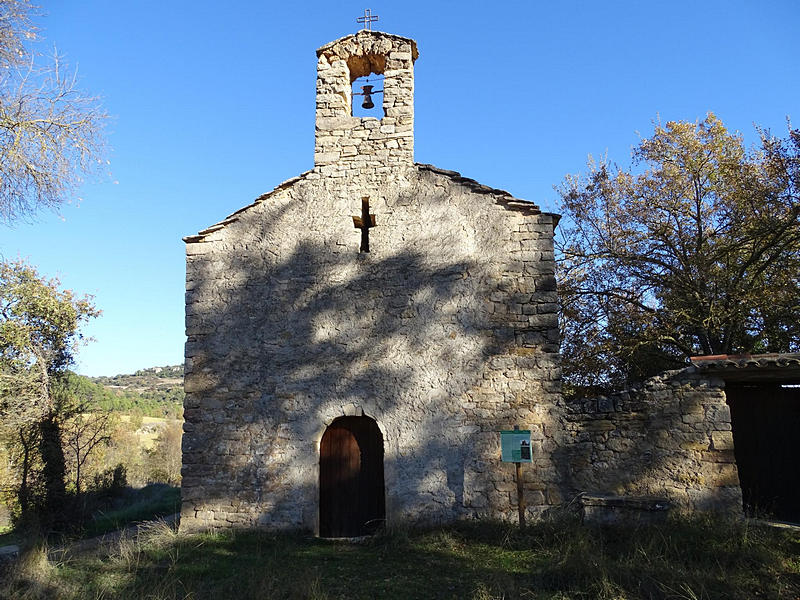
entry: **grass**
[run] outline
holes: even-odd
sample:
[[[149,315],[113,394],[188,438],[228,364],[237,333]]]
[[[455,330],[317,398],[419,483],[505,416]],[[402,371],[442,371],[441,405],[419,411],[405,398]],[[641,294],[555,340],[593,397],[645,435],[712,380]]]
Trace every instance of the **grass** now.
[[[55,555],[40,547],[31,549],[0,585],[0,598],[31,599],[115,598],[184,599],[372,599],[525,599],[536,600],[601,599],[796,599],[800,593],[800,533],[793,530],[778,530],[743,522],[715,521],[708,518],[676,519],[657,526],[603,528],[585,526],[569,517],[536,523],[523,531],[508,524],[473,522],[420,530],[404,529],[382,533],[361,543],[324,541],[302,533],[220,532],[190,535],[177,534],[167,524],[156,524],[131,537],[124,537],[107,550],[71,554],[69,550]]]
[[[111,494],[107,492],[89,492],[84,495],[84,512],[90,516],[83,521],[77,516],[69,517],[71,527],[64,536],[68,538],[82,537],[88,538],[119,530],[128,525],[151,520],[177,513],[180,509],[180,488],[161,483],[154,483],[141,488],[123,488]],[[24,528],[18,529],[10,527],[0,527],[0,546],[22,544],[26,537],[34,534]],[[31,531],[37,531],[34,524]]]
[[[124,497],[118,500],[119,507],[100,511],[86,525],[84,529],[84,535],[88,537],[99,535],[119,529],[130,523],[173,514],[180,511],[180,488],[174,487],[164,484],[152,484],[140,489],[129,489],[125,491]]]
[[[7,545],[13,544],[17,544],[20,539],[18,533],[10,526],[0,528],[0,547]]]

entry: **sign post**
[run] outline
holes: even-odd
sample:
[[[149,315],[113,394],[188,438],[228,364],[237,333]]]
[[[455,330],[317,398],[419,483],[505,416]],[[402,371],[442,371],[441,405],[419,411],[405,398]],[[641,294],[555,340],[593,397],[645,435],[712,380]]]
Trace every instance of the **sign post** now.
[[[526,505],[525,504],[523,484],[521,474],[521,462],[515,463],[517,492],[518,500],[518,515],[520,528],[524,528],[526,524],[525,513]]]
[[[525,528],[525,503],[521,464],[524,462],[532,462],[531,443],[531,434],[530,430],[520,430],[518,425],[515,425],[513,430],[505,430],[501,431],[501,458],[503,462],[511,462],[515,463],[515,473],[518,501],[518,509],[519,523],[521,528]]]

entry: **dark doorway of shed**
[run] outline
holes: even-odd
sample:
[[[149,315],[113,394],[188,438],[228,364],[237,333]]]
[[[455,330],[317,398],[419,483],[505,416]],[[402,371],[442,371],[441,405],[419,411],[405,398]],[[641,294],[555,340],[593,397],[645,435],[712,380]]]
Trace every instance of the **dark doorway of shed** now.
[[[385,504],[383,462],[384,450],[382,434],[376,422],[368,416],[338,418],[325,430],[320,446],[320,484],[319,533],[321,537],[355,537],[373,533],[385,520]]]
[[[736,460],[743,497],[744,510],[748,516],[773,518],[778,520],[800,523],[800,443],[798,436],[800,430],[800,386],[789,384],[763,383],[752,383],[726,384],[727,401],[730,407]]]

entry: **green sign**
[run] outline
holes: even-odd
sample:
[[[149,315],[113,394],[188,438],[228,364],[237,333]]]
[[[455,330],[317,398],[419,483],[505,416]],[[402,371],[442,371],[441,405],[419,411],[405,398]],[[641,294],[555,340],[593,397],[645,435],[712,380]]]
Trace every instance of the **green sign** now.
[[[503,462],[532,462],[531,443],[531,434],[530,430],[504,430],[500,432],[501,436],[501,458]]]

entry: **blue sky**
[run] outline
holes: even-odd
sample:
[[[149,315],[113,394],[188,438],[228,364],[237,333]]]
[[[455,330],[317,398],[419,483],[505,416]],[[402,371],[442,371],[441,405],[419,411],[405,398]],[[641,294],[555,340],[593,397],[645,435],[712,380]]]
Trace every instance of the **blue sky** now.
[[[639,134],[649,136],[653,120],[697,120],[711,110],[749,143],[757,141],[754,122],[784,136],[787,116],[800,121],[800,9],[798,1],[503,2],[396,2],[367,5],[348,1],[299,3],[142,0],[127,3],[87,0],[76,2],[41,1],[46,16],[38,20],[45,38],[78,67],[82,88],[101,95],[110,114],[111,178],[83,187],[79,200],[62,207],[58,214],[40,213],[34,223],[0,229],[0,254],[7,258],[23,257],[76,292],[93,294],[103,314],[84,330],[96,340],[80,351],[78,371],[92,376],[183,362],[184,247],[181,238],[215,223],[279,183],[313,167],[315,48],[361,28],[355,21],[367,6],[381,18],[374,28],[417,39],[420,57],[416,63],[416,161],[450,169],[555,211],[555,186],[568,174],[584,170],[588,154],[604,155],[625,166]]]

